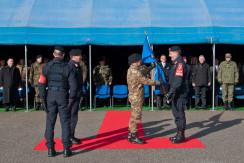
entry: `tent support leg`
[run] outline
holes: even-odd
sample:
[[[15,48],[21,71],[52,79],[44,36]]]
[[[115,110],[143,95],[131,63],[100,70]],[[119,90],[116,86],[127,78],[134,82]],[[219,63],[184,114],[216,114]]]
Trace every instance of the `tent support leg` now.
[[[28,63],[27,56],[27,45],[25,45],[25,68],[26,72],[25,77],[26,78],[25,83],[25,89],[26,103],[26,112],[30,111],[29,110],[29,106],[28,102],[29,104],[28,99],[28,68],[27,61]]]
[[[91,78],[92,74],[92,69],[91,71],[92,68],[91,63],[92,65],[91,60],[91,54],[92,56],[91,51],[91,45],[89,45],[89,81],[90,85],[89,89],[90,93],[90,111],[92,111],[92,76]]]
[[[215,44],[212,45],[213,57],[212,55],[213,59],[213,75],[212,73],[213,77],[212,75],[213,80],[212,87],[212,111],[216,110],[215,109],[215,68],[216,64],[215,61],[216,53]]]

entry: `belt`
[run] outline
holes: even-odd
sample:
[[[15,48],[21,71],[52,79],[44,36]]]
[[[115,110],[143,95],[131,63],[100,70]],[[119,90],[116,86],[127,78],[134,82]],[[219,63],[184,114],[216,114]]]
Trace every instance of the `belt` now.
[[[68,91],[68,89],[60,87],[48,87],[48,90],[55,91]]]

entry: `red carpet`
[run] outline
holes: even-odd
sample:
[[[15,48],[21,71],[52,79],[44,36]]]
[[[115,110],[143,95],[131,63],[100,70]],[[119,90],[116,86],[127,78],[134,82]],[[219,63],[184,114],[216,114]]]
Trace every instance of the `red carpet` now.
[[[95,138],[86,138],[82,140],[82,144],[78,145],[73,145],[72,148],[73,150],[84,149],[88,150],[101,149],[131,149],[162,148],[205,148],[204,144],[198,139],[192,139],[188,140],[184,143],[178,144],[172,144],[167,137],[151,138],[144,138],[144,133],[141,122],[139,125],[139,135],[146,140],[147,144],[142,145],[132,144],[127,141],[128,128],[128,124],[130,113],[129,111],[107,111],[106,115],[99,131]],[[45,138],[33,149],[36,150],[47,150],[45,143]],[[63,148],[61,141],[58,137],[55,141],[56,142],[55,147],[56,150],[62,150]]]

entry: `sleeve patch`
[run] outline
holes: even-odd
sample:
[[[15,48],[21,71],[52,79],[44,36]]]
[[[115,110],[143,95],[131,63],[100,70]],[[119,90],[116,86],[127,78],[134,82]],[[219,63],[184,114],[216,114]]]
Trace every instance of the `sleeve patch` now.
[[[176,68],[175,75],[175,76],[179,76],[182,77],[183,75],[183,64],[181,63],[179,63]]]

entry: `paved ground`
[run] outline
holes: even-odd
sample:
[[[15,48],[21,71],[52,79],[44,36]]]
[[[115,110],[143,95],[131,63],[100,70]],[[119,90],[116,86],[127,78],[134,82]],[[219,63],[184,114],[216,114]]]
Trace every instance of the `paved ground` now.
[[[146,163],[216,163],[244,163],[244,157],[243,153],[244,145],[244,112],[242,111],[225,112],[221,111],[191,111],[187,113],[188,125],[187,136],[191,138],[191,136],[200,138],[202,142],[206,145],[206,149],[150,149],[128,150],[103,150],[81,151],[76,151],[76,153],[73,157],[65,159],[60,155],[54,158],[48,158],[46,151],[34,151],[33,148],[39,142],[43,136],[45,119],[45,114],[42,112],[16,112],[0,113],[0,163],[15,162],[27,163],[32,162],[58,162],[111,163],[133,163],[137,162]],[[154,137],[167,136],[173,135],[175,131],[171,113],[170,111],[157,111],[153,112],[149,111],[144,111],[143,124],[146,136]],[[90,112],[87,111],[79,113],[78,135],[81,137],[91,136],[96,134],[101,124],[105,114],[105,111],[97,112]],[[60,124],[58,120],[56,128],[56,136],[60,136]]]

